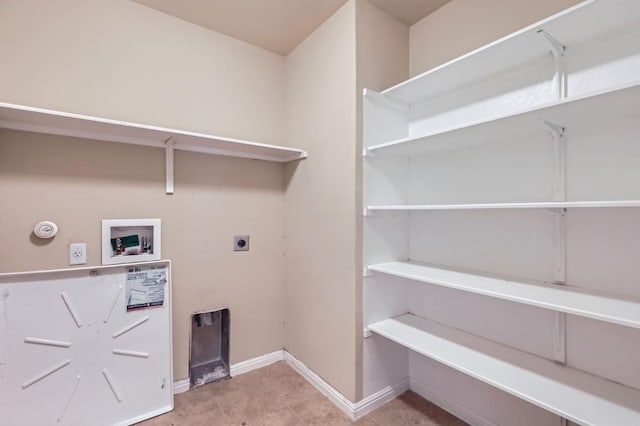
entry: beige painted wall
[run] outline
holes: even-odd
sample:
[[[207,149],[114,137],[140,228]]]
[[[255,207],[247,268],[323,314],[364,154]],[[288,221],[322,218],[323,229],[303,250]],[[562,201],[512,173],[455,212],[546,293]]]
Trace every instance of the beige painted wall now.
[[[358,0],[357,7],[357,55],[358,99],[360,108],[362,101],[362,89],[369,88],[377,91],[381,91],[405,80],[409,77],[409,27],[392,16],[372,5],[366,0]],[[359,151],[361,155],[361,146],[358,146]]]
[[[454,0],[410,27],[410,74],[414,76],[509,34],[544,18],[581,2],[582,0]]]
[[[0,57],[2,61],[2,77],[0,81],[0,99],[4,101],[116,119],[255,140],[259,142],[282,144],[283,130],[284,57],[172,17],[128,0],[1,0],[0,5]]]
[[[355,290],[356,250],[356,190],[356,99],[355,0],[346,4],[286,57],[286,141],[308,151],[309,158],[296,166],[288,166],[287,173],[292,176],[286,191],[286,267],[287,275],[285,348],[352,401],[356,401],[356,358],[355,310],[358,303]]]
[[[234,363],[284,347],[284,168],[280,164],[176,152],[176,194],[164,195],[164,158],[160,149],[3,130],[0,139],[0,272],[67,267],[69,242],[88,242],[89,265],[100,264],[100,220],[104,218],[133,218],[160,217],[163,222],[163,257],[173,260],[174,342],[174,379],[188,377],[189,314],[200,310],[227,306],[231,308],[231,358]],[[0,100],[60,110],[282,144],[284,101],[284,58],[249,45],[181,21],[126,0],[28,0],[3,0],[0,4],[0,57],[2,61]],[[51,243],[43,246],[29,237],[34,224],[41,219],[55,219],[61,231]],[[251,234],[251,252],[232,253],[232,235]]]

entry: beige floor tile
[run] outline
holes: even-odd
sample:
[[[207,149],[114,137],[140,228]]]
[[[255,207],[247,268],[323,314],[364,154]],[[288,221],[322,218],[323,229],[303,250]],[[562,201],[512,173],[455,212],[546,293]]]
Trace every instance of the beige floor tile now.
[[[368,415],[361,418],[354,422],[353,423],[354,426],[379,426],[379,424],[369,415]]]
[[[207,384],[194,389],[200,389],[212,396],[219,396],[242,389],[254,388],[260,385],[263,380],[262,374],[260,374],[261,369],[231,378]]]
[[[397,425],[408,426],[463,426],[467,424],[452,415],[427,401],[422,398],[413,392],[408,391],[396,399],[388,403],[382,407],[372,412],[370,415],[380,426],[393,426]]]
[[[258,417],[238,419],[234,420],[230,424],[230,426],[304,426],[304,424],[290,408],[286,407],[286,408],[281,409],[258,416]]]
[[[291,406],[292,409],[304,423],[305,425],[316,426],[333,425],[337,426],[352,425],[353,422],[329,400],[323,398],[321,399],[304,401],[295,405]]]
[[[269,366],[226,380],[202,386],[175,396],[175,411],[140,423],[145,426],[321,426],[461,426],[465,423],[411,392],[406,393],[370,414],[354,422],[285,362],[279,362]]]
[[[262,415],[284,408],[288,407],[288,400],[284,394],[275,390],[266,390],[262,388],[249,388],[235,391],[216,397],[221,408],[228,417],[234,420],[241,418],[256,418]]]
[[[176,426],[176,417],[174,412],[169,412],[169,413],[152,418],[142,422],[138,423],[138,425],[147,426]]]
[[[292,376],[301,377],[298,373],[284,361],[280,361],[260,369],[260,375],[267,378],[271,377],[275,377],[277,378],[285,376]]]
[[[209,410],[205,410],[199,407],[195,410],[190,410],[189,407],[181,407],[176,408],[171,412],[148,420],[139,424],[142,426],[198,426],[202,425],[213,426],[230,426],[230,421],[223,413],[220,408],[216,407]]]

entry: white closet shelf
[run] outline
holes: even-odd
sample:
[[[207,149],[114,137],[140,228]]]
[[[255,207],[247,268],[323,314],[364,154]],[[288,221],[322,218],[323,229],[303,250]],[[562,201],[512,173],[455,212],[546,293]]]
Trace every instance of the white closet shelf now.
[[[620,426],[640,424],[640,391],[570,368],[561,366],[553,362],[409,314],[369,325],[370,330],[413,351],[442,363],[450,367],[570,420],[585,425],[596,425],[615,424]]]
[[[167,141],[173,141],[173,149],[186,151],[280,162],[286,162],[306,158],[306,154],[303,150],[211,135],[95,117],[25,106],[6,103],[0,103],[0,128],[4,128],[67,136],[93,139],[165,148]]]
[[[538,307],[640,329],[640,300],[636,301],[618,299],[604,295],[595,294],[573,287],[558,285],[551,285],[531,284],[442,269],[411,261],[401,262],[396,261],[368,266],[369,270],[380,273],[454,289]]]
[[[547,57],[551,59],[550,49],[543,35],[538,33],[541,29],[565,46],[569,48],[600,39],[617,30],[629,27],[640,19],[640,3],[636,0],[617,0],[614,8],[610,7],[610,2],[589,0],[516,32],[386,90],[382,93],[403,102],[412,103],[488,77],[502,71],[524,64]]]
[[[607,90],[543,104],[519,112],[477,121],[465,123],[430,134],[396,140],[372,146],[366,150],[365,155],[380,153],[411,156],[440,151],[457,149],[489,142],[503,140],[528,133],[546,131],[545,121],[568,129],[589,123],[604,123],[608,126],[622,119],[634,116],[640,108],[640,84],[625,85]]]
[[[442,210],[470,210],[493,209],[553,209],[576,208],[605,208],[628,207],[640,207],[640,200],[612,200],[608,201],[577,201],[555,202],[528,202],[506,203],[488,203],[466,204],[443,204],[421,205],[374,205],[366,207],[368,211],[419,211]]]

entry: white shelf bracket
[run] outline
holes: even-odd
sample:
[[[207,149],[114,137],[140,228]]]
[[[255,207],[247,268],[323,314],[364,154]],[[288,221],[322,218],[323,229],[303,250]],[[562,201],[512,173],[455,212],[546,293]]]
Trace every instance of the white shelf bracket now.
[[[554,331],[554,358],[555,362],[562,364],[566,364],[566,314],[562,312],[555,312]]]
[[[555,65],[555,72],[553,82],[553,86],[556,93],[556,97],[559,99],[563,99],[567,97],[567,88],[566,75],[563,58],[566,49],[564,45],[544,30],[538,30],[538,34],[542,35],[547,44],[554,59]]]
[[[363,331],[363,337],[366,338],[371,338],[369,337],[373,336],[373,332],[368,328],[364,328]]]
[[[373,157],[374,155],[374,153],[367,148],[363,148],[363,157]]]
[[[564,209],[555,209],[563,211],[559,212],[554,212],[554,243],[553,276],[553,283],[556,284],[562,285],[566,283],[565,250],[566,252],[566,213]]]
[[[564,134],[565,128],[555,123],[546,120],[542,120],[543,124],[552,135],[554,138],[558,138],[558,139],[564,136]]]
[[[537,30],[537,33],[543,36],[548,45],[552,55],[556,59],[563,57],[566,49],[564,45],[544,30]]]
[[[373,272],[367,267],[364,267],[363,270],[363,277],[365,278],[373,276]]]
[[[369,217],[373,216],[373,212],[368,208],[364,207],[366,208],[363,208],[363,217]]]
[[[165,143],[166,174],[166,194],[174,194],[174,153],[175,141],[172,135]]]
[[[564,208],[548,208],[547,210],[556,215],[562,215],[566,214],[566,209]]]
[[[554,161],[553,192],[553,201],[566,201],[566,147],[564,135],[565,129],[557,124],[543,120],[543,124],[551,134],[553,139]]]
[[[566,209],[553,209],[554,213],[554,233],[553,268],[553,283],[556,285],[566,285]],[[566,314],[562,312],[554,312],[554,333],[553,338],[554,358],[555,362],[563,364],[566,363]]]

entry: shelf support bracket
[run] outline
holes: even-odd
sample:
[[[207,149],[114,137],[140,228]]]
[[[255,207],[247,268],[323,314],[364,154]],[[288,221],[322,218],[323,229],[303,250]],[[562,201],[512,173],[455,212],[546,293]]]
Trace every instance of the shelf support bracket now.
[[[547,43],[555,64],[555,73],[553,77],[553,86],[556,93],[556,97],[559,99],[563,99],[567,97],[567,77],[564,66],[564,53],[566,49],[563,44],[558,41],[550,34],[544,30],[538,30],[538,34],[542,35]]]
[[[565,253],[566,247],[566,213],[565,209],[555,209],[560,211],[554,211],[554,250],[553,273],[553,284],[565,285],[566,281]]]
[[[553,197],[554,201],[566,201],[566,151],[564,134],[565,130],[563,127],[551,122],[543,120],[543,124],[551,134],[553,139],[554,161],[554,178]]]
[[[548,45],[550,49],[551,53],[555,59],[557,59],[563,56],[566,50],[565,46],[552,36],[544,30],[541,29],[536,32],[543,36]]]
[[[174,153],[175,141],[172,135],[165,143],[165,149],[166,171],[166,194],[174,194]]]
[[[554,209],[554,243],[553,276],[553,284],[558,285],[566,285],[566,209]],[[554,359],[557,363],[563,364],[566,363],[566,314],[562,312],[554,312],[554,333],[553,337]]]
[[[555,71],[553,82],[553,87],[555,88],[557,99],[563,99],[567,97],[567,89],[566,74],[564,64],[564,54],[566,49],[564,45],[544,30],[538,30],[538,34],[542,35],[547,44],[554,59]]]
[[[370,337],[373,336],[373,332],[367,327],[363,329],[363,336],[365,339]]]
[[[554,320],[554,359],[556,363],[562,364],[566,364],[566,314],[563,312],[556,312]]]
[[[565,131],[564,127],[549,121],[543,120],[542,122],[547,129],[552,135],[555,138],[560,138],[564,136],[564,131]]]

